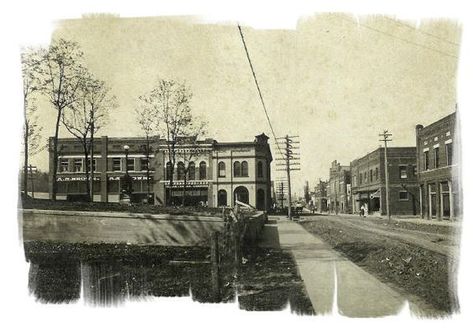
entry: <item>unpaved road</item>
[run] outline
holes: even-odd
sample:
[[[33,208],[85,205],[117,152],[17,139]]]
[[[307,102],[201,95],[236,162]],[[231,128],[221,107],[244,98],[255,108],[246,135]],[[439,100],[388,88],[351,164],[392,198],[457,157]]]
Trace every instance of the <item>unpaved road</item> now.
[[[458,263],[458,249],[457,228],[426,226],[423,232],[424,223],[414,224],[406,224],[393,221],[389,224],[378,219],[343,216],[318,216],[304,216],[299,222],[307,231],[319,237],[356,264],[377,277],[381,281],[399,290],[401,294],[414,296],[425,302],[438,312],[432,316],[443,316],[453,313],[458,310],[457,288],[455,281]]]
[[[377,236],[382,236],[390,238],[416,246],[448,256],[456,256],[459,246],[460,240],[458,234],[453,232],[438,233],[421,231],[422,226],[417,229],[409,229],[398,226],[394,220],[391,224],[375,222],[373,221],[378,219],[338,216],[317,215],[315,216],[304,217],[301,221],[326,220],[340,224],[352,230],[360,229],[366,232],[370,232]]]

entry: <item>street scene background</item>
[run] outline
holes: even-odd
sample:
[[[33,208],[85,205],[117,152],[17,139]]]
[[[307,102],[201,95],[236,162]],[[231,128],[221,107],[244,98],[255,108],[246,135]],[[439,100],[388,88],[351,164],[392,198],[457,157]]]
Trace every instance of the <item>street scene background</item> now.
[[[385,126],[394,136],[391,146],[409,146],[414,144],[416,124],[426,124],[437,120],[453,111],[456,103],[456,79],[461,31],[457,22],[445,20],[422,20],[422,33],[416,31],[411,25],[383,16],[360,17],[360,26],[354,17],[344,14],[320,14],[299,19],[296,30],[265,30],[243,27],[247,43],[275,131],[301,136],[301,174],[294,173],[294,190],[301,190],[305,180],[311,181],[327,176],[327,165],[336,157],[342,164],[364,155],[379,144],[378,135]],[[236,25],[228,24],[207,24],[196,18],[121,18],[104,14],[87,16],[79,19],[58,22],[54,37],[75,40],[82,48],[87,66],[110,86],[112,94],[117,96],[118,106],[100,134],[112,136],[142,136],[135,117],[136,100],[143,90],[149,90],[158,78],[171,78],[185,81],[191,86],[193,94],[192,106],[194,111],[209,121],[209,135],[220,141],[250,140],[265,119]],[[38,111],[45,139],[54,126],[54,108],[42,103]],[[38,154],[33,160],[41,171],[47,168],[47,151]],[[436,35],[450,43],[430,36],[424,33]],[[420,47],[409,42],[415,42],[426,46]],[[273,152],[275,146],[271,137]]]
[[[449,106],[443,106],[443,109],[446,109],[443,113],[441,108],[437,114],[436,115],[434,110],[434,116],[426,115],[424,119],[418,121],[426,122],[431,122],[435,120],[444,116],[444,115],[449,113],[451,108],[453,108],[455,102],[455,98],[456,97],[452,96],[449,102]],[[327,171],[326,169],[327,163],[330,161],[324,160],[321,165],[320,172],[320,176],[326,176]],[[39,165],[40,168],[46,166],[47,160],[43,158],[42,160],[40,155],[35,160]],[[373,131],[373,139],[370,139],[370,142],[377,139],[377,134],[379,129],[376,128],[374,133]],[[300,184],[301,187],[303,183],[303,182],[308,178],[304,176],[298,179]],[[414,127],[416,123],[420,123],[417,121],[419,120],[412,118],[412,123],[411,127]],[[317,146],[323,147],[327,139],[323,138],[320,138],[316,140],[323,140],[324,142]],[[367,143],[365,147],[366,151],[371,150],[372,146],[372,145]],[[353,153],[356,157],[360,153],[356,150],[357,151],[353,151]],[[355,156],[351,155],[346,157],[348,161],[352,158]],[[411,116],[407,117],[404,117],[404,120],[411,120]],[[412,128],[408,128],[409,132],[407,133],[414,133]],[[345,156],[342,154],[337,154],[338,158],[344,158],[339,156]],[[248,136],[252,137],[252,132],[248,132]],[[404,135],[401,133],[397,133],[397,137]],[[350,147],[350,149],[346,149],[346,151],[350,151],[355,147]],[[412,140],[412,135],[411,137],[404,139],[407,140]],[[327,156],[328,159],[331,160],[333,156]],[[297,117],[292,116],[291,119],[297,119]],[[399,138],[395,138],[395,142],[398,142]],[[190,306],[191,308],[195,306],[195,304],[191,304]],[[24,284],[24,279],[23,279],[20,284]],[[257,111],[253,114],[257,115],[258,111]],[[326,121],[329,116],[327,113]],[[361,125],[362,124],[358,124],[357,127]],[[304,148],[307,145],[303,145]],[[251,79],[248,81],[251,82]],[[257,107],[257,104],[254,106]],[[448,111],[446,108],[449,108]],[[125,131],[120,131],[123,132],[127,132]],[[179,304],[182,305],[182,302]],[[252,50],[253,52],[256,50]],[[383,117],[381,117],[382,121]],[[112,134],[113,136],[113,133],[109,133]],[[251,87],[248,88],[251,89]],[[466,114],[465,117],[467,116]],[[300,133],[301,134],[304,132]],[[238,138],[241,139],[243,138]],[[323,168],[321,167],[324,166]]]

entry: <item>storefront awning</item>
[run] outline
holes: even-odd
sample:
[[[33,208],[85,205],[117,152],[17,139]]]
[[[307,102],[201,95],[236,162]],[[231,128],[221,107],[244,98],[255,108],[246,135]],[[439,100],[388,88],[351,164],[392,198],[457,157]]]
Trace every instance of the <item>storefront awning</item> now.
[[[381,189],[379,189],[375,192],[370,194],[370,197],[371,199],[376,198],[380,198],[381,194]]]

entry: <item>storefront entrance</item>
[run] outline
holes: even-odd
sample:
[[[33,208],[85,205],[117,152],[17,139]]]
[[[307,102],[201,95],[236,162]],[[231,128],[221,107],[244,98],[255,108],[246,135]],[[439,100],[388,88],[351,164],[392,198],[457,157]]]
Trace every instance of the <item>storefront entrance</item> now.
[[[185,190],[185,192],[183,188],[174,188],[171,195],[170,189],[166,189],[167,195],[167,205],[182,205],[184,200],[184,206],[206,206],[208,203],[208,188],[198,188],[192,187],[194,188],[189,188]]]

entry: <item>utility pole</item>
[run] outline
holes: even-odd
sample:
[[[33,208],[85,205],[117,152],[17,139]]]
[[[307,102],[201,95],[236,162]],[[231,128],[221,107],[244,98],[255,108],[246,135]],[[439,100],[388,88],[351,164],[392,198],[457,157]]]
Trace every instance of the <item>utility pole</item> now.
[[[295,160],[300,160],[300,157],[294,157],[301,154],[299,153],[294,153],[293,150],[300,148],[293,145],[299,144],[299,141],[292,140],[300,136],[290,136],[286,135],[285,137],[276,138],[276,143],[278,143],[278,147],[283,146],[285,150],[281,152],[282,158],[276,158],[276,160],[282,161],[275,166],[283,166],[285,167],[277,170],[278,171],[285,171],[287,175],[288,206],[288,216],[289,220],[292,220],[292,211],[291,178],[290,173],[291,171],[300,170],[300,162],[292,162]]]
[[[384,155],[385,177],[385,183],[386,193],[385,191],[386,199],[386,209],[388,220],[389,224],[391,220],[390,210],[389,199],[389,174],[388,169],[387,148],[387,142],[388,142],[392,141],[391,136],[392,138],[392,134],[387,131],[389,130],[384,130],[383,133],[379,134],[379,136],[383,138],[378,141],[383,141],[384,143]]]

